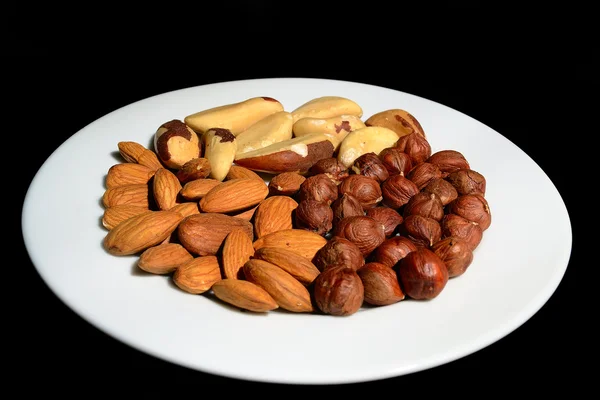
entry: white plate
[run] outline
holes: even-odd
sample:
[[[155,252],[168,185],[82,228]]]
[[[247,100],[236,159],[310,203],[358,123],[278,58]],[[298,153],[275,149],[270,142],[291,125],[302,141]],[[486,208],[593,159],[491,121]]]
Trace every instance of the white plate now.
[[[32,260],[44,281],[64,303],[96,327],[130,346],[173,363],[222,376],[263,382],[316,384],[361,382],[403,375],[444,364],[477,351],[509,334],[536,313],[555,291],[567,268],[572,242],[571,225],[565,205],[550,179],[529,156],[498,132],[453,109],[416,96],[389,89],[344,81],[281,78],[228,82],[178,90],[145,99],[111,112],[75,133],[50,156],[33,179],[25,199],[22,218],[24,240]],[[364,309],[348,317],[339,317],[279,312],[257,315],[228,308],[204,296],[187,294],[175,288],[167,277],[137,273],[135,256],[118,258],[107,254],[100,245],[107,231],[100,224],[105,175],[110,166],[118,162],[117,142],[131,140],[150,146],[152,135],[161,123],[208,108],[257,96],[275,97],[288,111],[313,98],[328,95],[340,95],[359,102],[366,117],[389,108],[407,109],[421,122],[434,151],[451,148],[463,153],[473,168],[487,178],[487,198],[494,218],[475,254],[475,259],[465,274],[451,280],[439,296],[431,301],[403,301],[392,306]]]

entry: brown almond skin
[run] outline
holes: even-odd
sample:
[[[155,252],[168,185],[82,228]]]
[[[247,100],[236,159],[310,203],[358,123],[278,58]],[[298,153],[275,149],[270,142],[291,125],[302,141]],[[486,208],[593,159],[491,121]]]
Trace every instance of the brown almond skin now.
[[[285,229],[270,233],[255,240],[253,244],[254,249],[257,250],[263,247],[282,247],[293,251],[305,257],[310,260],[312,260],[317,252],[327,243],[327,239],[320,235],[306,230],[293,228],[294,229]]]
[[[178,287],[186,292],[193,294],[200,294],[206,292],[211,289],[212,285],[222,279],[218,258],[215,256],[201,256],[188,261],[178,267],[173,274],[173,281]]]
[[[159,168],[154,175],[152,185],[153,196],[159,209],[164,210],[169,210],[178,203],[178,197],[182,187],[181,183],[175,174],[166,168]]]
[[[168,210],[178,212],[184,217],[187,217],[188,215],[199,214],[200,212],[197,202],[186,202],[178,204],[177,204]]]
[[[251,240],[254,240],[253,227],[249,221],[219,213],[202,213],[189,216],[182,220],[177,229],[177,233],[179,240],[184,247],[193,254],[203,256],[217,254],[226,237],[233,229],[240,228],[246,233]]]
[[[290,274],[299,281],[306,286],[310,285],[319,274],[320,272],[318,268],[308,259],[294,252],[284,248],[274,247],[263,247],[254,252],[253,258],[260,259],[269,262],[278,266]]]
[[[188,201],[198,201],[204,197],[210,190],[219,185],[223,183],[223,182],[210,178],[206,178],[202,179],[196,179],[185,183],[180,191],[180,194],[182,198]]]
[[[348,316],[354,314],[361,308],[364,301],[364,286],[359,276],[355,270],[344,265],[330,266],[315,279],[313,292],[316,305],[323,313],[336,316]]]
[[[200,208],[203,212],[210,213],[229,213],[241,211],[252,207],[258,204],[268,196],[268,188],[264,181],[260,180],[244,178],[238,178],[225,181],[211,189],[203,196],[199,203]]]
[[[104,193],[102,199],[103,206],[106,208],[125,204],[150,209],[150,197],[149,184],[131,184],[109,188]]]
[[[273,310],[279,307],[273,298],[261,287],[249,281],[226,278],[212,284],[212,291],[217,298],[224,302],[244,310],[261,313]]]
[[[312,312],[313,308],[310,295],[306,287],[290,274],[278,266],[266,261],[258,259],[251,259],[245,263],[243,268],[245,276],[247,280],[256,284],[268,292],[281,308],[293,312]]]
[[[364,301],[369,304],[377,306],[381,306],[393,304],[403,300],[405,296],[400,286],[396,272],[394,270],[383,264],[375,262],[371,262],[366,264],[361,268],[357,272],[363,284],[364,290]]]
[[[252,241],[246,232],[242,229],[233,229],[226,237],[224,241],[221,256],[224,277],[231,279],[244,279],[242,267],[254,254],[254,250]]]
[[[305,181],[306,177],[296,172],[284,172],[276,175],[272,177],[268,184],[269,192],[270,196],[282,195],[289,196],[295,196],[303,182]]]
[[[268,234],[281,230],[293,228],[293,212],[298,207],[298,203],[290,197],[281,195],[268,197],[259,203],[255,212],[253,221],[255,238],[260,238]]]
[[[134,216],[120,223],[107,233],[103,241],[103,246],[110,254],[120,256],[136,254],[148,248],[156,245],[162,242],[170,236],[179,225],[183,218],[180,213],[169,211],[152,211]]]
[[[105,228],[109,230],[113,228],[121,222],[129,218],[142,213],[146,212],[150,212],[150,210],[146,208],[133,205],[125,204],[121,204],[123,205],[118,205],[105,209],[102,219],[102,223]]]
[[[319,270],[319,271],[323,271],[327,268],[334,265],[342,264],[355,270],[357,270],[365,264],[365,260],[359,247],[354,243],[347,239],[341,237],[333,236],[316,254],[312,261]]]
[[[264,182],[263,178],[255,172],[247,168],[237,165],[232,165],[229,170],[224,180],[240,179],[244,178],[245,179],[256,179]]]
[[[121,164],[116,164],[110,167],[107,173],[105,181],[106,187],[108,188],[132,184],[147,184],[155,173],[151,168],[135,163],[119,163]]]
[[[184,247],[177,243],[164,243],[159,245],[151,247],[142,252],[137,264],[140,269],[153,274],[167,274],[173,272],[180,265],[193,259],[193,257]]]

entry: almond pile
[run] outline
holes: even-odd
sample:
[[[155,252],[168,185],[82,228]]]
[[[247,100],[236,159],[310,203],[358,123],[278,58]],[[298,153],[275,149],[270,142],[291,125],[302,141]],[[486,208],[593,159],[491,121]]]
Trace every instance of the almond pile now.
[[[153,149],[132,141],[120,141],[117,145],[122,161],[110,167],[106,174],[102,222],[107,231],[103,244],[106,251],[113,256],[136,256],[138,268],[149,273],[169,276],[179,289],[194,295],[203,295],[243,310],[263,313],[278,309],[289,312],[318,313],[340,316],[352,315],[365,306],[384,306],[408,299],[419,300],[436,298],[450,279],[464,274],[473,261],[474,252],[491,223],[490,209],[485,197],[486,181],[457,150],[449,149],[433,152],[423,129],[415,117],[403,109],[388,109],[363,120],[362,108],[352,100],[336,96],[318,97],[288,112],[279,101],[269,97],[258,97],[205,110],[163,123],[155,132]]]

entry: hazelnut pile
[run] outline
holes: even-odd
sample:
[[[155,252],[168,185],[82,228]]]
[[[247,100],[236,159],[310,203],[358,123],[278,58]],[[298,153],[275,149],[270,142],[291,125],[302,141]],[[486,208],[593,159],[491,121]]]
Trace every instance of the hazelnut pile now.
[[[327,244],[316,253],[313,262],[320,272],[312,286],[312,293],[317,307],[326,314],[349,315],[359,310],[364,302],[374,306],[389,305],[408,298],[417,300],[437,298],[450,279],[464,274],[474,259],[473,253],[480,243],[484,232],[491,224],[490,208],[485,197],[486,178],[471,167],[464,155],[458,151],[449,149],[432,152],[429,142],[423,135],[415,132],[400,138],[396,145],[385,149],[378,154],[366,153],[357,158],[348,169],[335,158],[328,158],[317,161],[306,175],[290,179],[294,173],[279,174],[269,182],[270,195],[289,195],[299,203],[294,213],[294,227],[311,231],[328,238]],[[285,182],[295,182],[295,185],[280,186],[285,176]]]

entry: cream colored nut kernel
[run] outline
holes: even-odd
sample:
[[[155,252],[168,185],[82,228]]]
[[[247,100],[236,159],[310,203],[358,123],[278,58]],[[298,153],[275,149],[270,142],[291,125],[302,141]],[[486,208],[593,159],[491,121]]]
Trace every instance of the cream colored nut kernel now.
[[[221,128],[211,128],[203,135],[204,151],[204,156],[209,162],[211,171],[209,177],[222,182],[226,177],[234,160],[237,149],[237,143],[236,138],[229,130]]]
[[[232,134],[236,135],[247,129],[252,125],[271,114],[284,110],[283,106],[278,100],[268,97],[253,97],[240,102],[228,104],[208,109],[189,115],[184,118],[184,122],[194,130],[201,134],[213,128],[219,128],[228,129]]]
[[[254,124],[236,136],[237,145],[237,154],[260,149],[275,143],[292,138],[292,134],[293,118],[290,112],[283,111],[279,111],[264,118]]]
[[[339,141],[342,141],[348,133],[357,129],[363,128],[367,125],[357,116],[353,115],[342,115],[329,118],[312,118],[310,117],[302,118],[295,122],[293,126],[293,135],[297,137],[313,133],[323,133],[330,134],[337,137]]]
[[[366,153],[372,152],[378,155],[383,149],[394,146],[399,138],[395,132],[387,128],[381,127],[365,127],[349,133],[340,144],[338,151],[338,159],[346,168],[350,168],[357,158]]]
[[[308,118],[306,117],[324,119],[344,115],[353,115],[358,117],[362,117],[363,111],[361,107],[355,102],[347,98],[336,96],[325,96],[321,97],[315,98],[303,104],[291,112],[292,114],[294,123],[303,118]]]
[[[169,168],[174,169],[180,169],[186,162],[201,156],[201,144],[198,135],[188,126],[179,120],[172,120],[161,125],[154,134],[154,147],[160,161]]]

